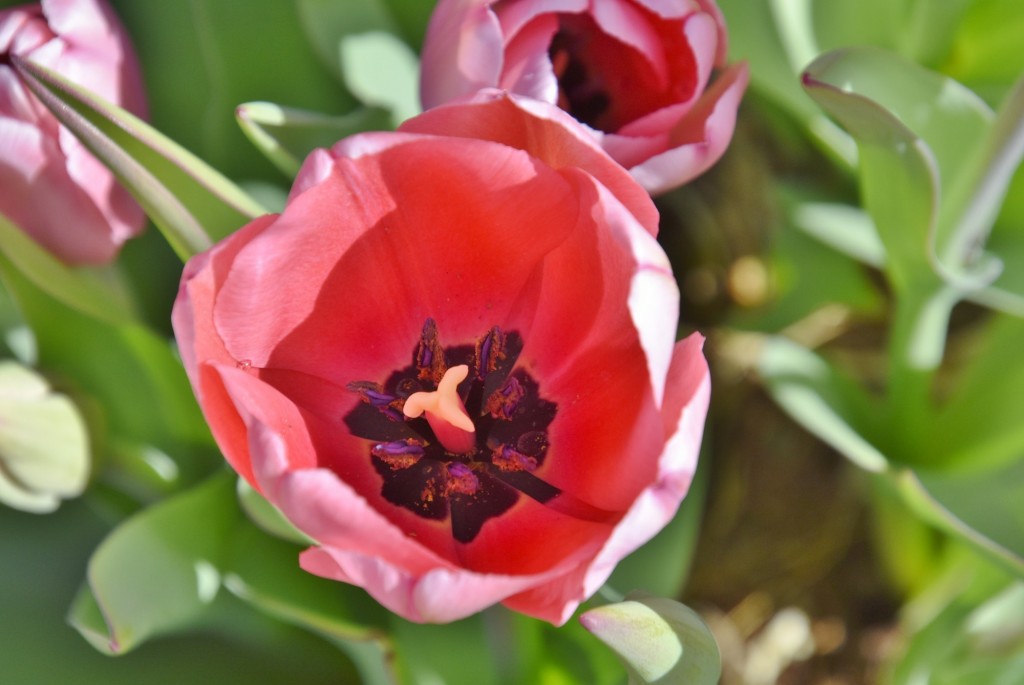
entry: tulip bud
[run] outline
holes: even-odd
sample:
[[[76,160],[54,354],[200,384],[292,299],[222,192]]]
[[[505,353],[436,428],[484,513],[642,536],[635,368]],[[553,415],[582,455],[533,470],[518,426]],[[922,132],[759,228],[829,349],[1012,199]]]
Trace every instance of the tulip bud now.
[[[77,410],[68,398],[52,391],[41,377],[16,362],[0,361],[0,502],[21,510],[38,513],[53,511],[59,506],[60,500],[80,494],[86,484],[89,468],[88,438],[84,423]]]
[[[721,671],[720,655],[714,637],[697,613],[680,603],[666,598],[647,596],[634,593],[625,601],[596,608],[581,614],[580,619],[583,626],[618,654],[627,669],[631,685],[638,685],[650,683],[698,685],[713,685],[718,682]]]

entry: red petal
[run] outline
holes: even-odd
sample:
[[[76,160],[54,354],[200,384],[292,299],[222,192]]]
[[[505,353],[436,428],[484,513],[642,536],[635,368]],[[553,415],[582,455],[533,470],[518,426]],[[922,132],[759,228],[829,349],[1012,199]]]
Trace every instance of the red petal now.
[[[658,213],[646,192],[636,184],[622,168],[602,151],[589,131],[557,107],[500,91],[489,90],[478,93],[471,101],[436,108],[406,122],[400,127],[402,131],[489,140],[523,150],[555,169],[577,167],[590,174],[611,191],[652,235],[657,235]]]

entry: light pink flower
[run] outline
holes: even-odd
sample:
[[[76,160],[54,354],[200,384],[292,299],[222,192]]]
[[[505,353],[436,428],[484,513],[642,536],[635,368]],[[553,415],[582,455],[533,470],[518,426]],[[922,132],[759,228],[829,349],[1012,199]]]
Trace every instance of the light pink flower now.
[[[9,62],[11,54],[52,69],[73,82],[138,115],[147,113],[136,59],[124,31],[105,0],[43,0],[38,4],[23,5],[0,11],[0,212],[60,259],[70,264],[102,264],[112,260],[123,241],[138,233],[144,225],[143,212],[107,169],[32,96]]]
[[[498,603],[560,625],[604,582],[617,563],[668,523],[687,491],[695,465],[709,393],[708,373],[698,334],[675,344],[678,291],[667,260],[651,234],[658,219],[648,196],[567,117],[554,107],[487,92],[470,103],[439,108],[410,121],[400,132],[361,134],[309,155],[282,214],[260,218],[187,264],[172,318],[183,359],[200,404],[229,463],[318,545],[301,554],[301,566],[311,572],[361,586],[389,609],[413,621],[446,623]]]
[[[465,97],[484,87],[496,87],[558,105],[588,126],[605,150],[652,193],[660,193],[692,180],[720,158],[733,135],[737,108],[748,79],[746,65],[725,67],[726,35],[722,16],[712,0],[440,0],[431,19],[423,49],[421,96],[426,109]],[[711,82],[714,68],[725,69]]]

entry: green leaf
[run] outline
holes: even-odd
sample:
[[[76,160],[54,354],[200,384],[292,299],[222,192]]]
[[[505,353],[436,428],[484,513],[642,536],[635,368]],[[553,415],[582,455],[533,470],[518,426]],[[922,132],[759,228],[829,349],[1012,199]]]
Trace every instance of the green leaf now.
[[[856,150],[849,136],[826,117],[800,89],[798,74],[818,51],[810,33],[808,2],[797,3],[775,2],[750,2],[746,0],[719,0],[718,4],[724,14],[729,31],[730,61],[747,60],[750,67],[752,89],[762,92],[799,119],[814,137],[839,161],[846,165],[852,165],[856,159]],[[794,34],[801,37],[794,42]]]
[[[994,92],[999,91],[1000,84],[1009,85],[1019,77],[1024,68],[1024,53],[1020,49],[1020,36],[1024,34],[1024,8],[1015,0],[986,0],[973,2],[959,26],[955,42],[945,69],[956,78],[965,83],[986,87]]]
[[[12,56],[12,63],[29,88],[54,114],[62,124],[73,132],[94,155],[107,165],[133,194],[181,257],[186,258],[209,247],[212,240],[219,240],[265,211],[231,182],[186,150],[133,115],[81,88],[51,70]]]
[[[646,685],[650,683],[685,683],[689,685],[716,685],[721,674],[721,660],[717,644],[712,634],[698,614],[682,604],[671,599],[641,595],[631,595],[626,601],[589,610],[580,616],[580,622],[619,655],[626,667],[631,685]]]
[[[983,139],[978,141],[975,153],[963,162],[964,167],[958,177],[958,183],[949,189],[944,212],[941,218],[939,238],[943,251],[939,256],[948,264],[969,263],[976,258],[981,246],[987,239],[1011,181],[1024,153],[1024,78],[1021,78],[1000,107],[994,122]]]
[[[931,152],[921,140],[895,116],[869,97],[850,90],[854,82],[850,74],[861,75],[861,80],[869,80],[875,73],[860,65],[851,51],[837,51],[823,56],[810,65],[804,75],[804,88],[824,109],[835,117],[857,139],[860,155],[863,204],[871,216],[887,253],[887,268],[899,287],[904,287],[911,282],[935,280],[927,249],[937,221],[939,182],[937,165]]]
[[[779,337],[770,337],[764,341],[758,365],[759,374],[772,397],[796,422],[834,448],[860,467],[870,472],[885,472],[889,467],[889,459],[864,436],[872,432],[869,417],[876,412],[869,398],[850,380],[842,376],[819,356],[795,343]]]
[[[55,258],[0,214],[0,251],[28,278],[37,286],[69,306],[99,319],[115,323],[126,323],[134,318],[130,298],[114,279],[116,275],[111,271],[102,271],[98,269],[70,268]]]
[[[181,628],[199,620],[218,592],[225,548],[238,516],[233,500],[233,476],[223,472],[198,487],[144,510],[118,526],[97,548],[88,564],[87,585],[74,603],[69,620],[94,646],[110,654],[123,654],[151,637]],[[106,629],[98,633],[97,612],[102,616]]]
[[[114,325],[88,316],[66,306],[40,290],[0,255],[0,275],[26,322],[35,334],[40,366],[57,375],[70,394],[80,394],[99,400],[110,432],[117,438],[131,443],[155,446],[176,458],[186,483],[208,473],[212,465],[219,462],[211,435],[199,409],[181,364],[169,342],[137,323]]]
[[[1021,582],[1007,583],[1004,578],[994,590],[990,590],[979,598],[975,597],[977,582],[972,582],[966,592],[962,590],[962,582],[952,586],[956,596],[939,598],[945,603],[918,625],[913,626],[905,644],[883,680],[894,685],[911,685],[924,682],[936,685],[974,685],[980,683],[995,685],[1014,685],[1024,678],[1024,588]],[[975,570],[961,566],[958,572],[961,578]]]
[[[970,197],[978,149],[988,134],[994,114],[978,97],[955,81],[878,48],[859,47],[840,50],[819,57],[804,73],[805,90],[857,139],[861,160],[861,186],[865,204],[887,249],[887,267],[899,288],[912,282],[931,283],[938,274],[947,282],[967,290],[986,286],[998,274],[998,264],[958,250],[963,241],[954,237],[956,223]]]
[[[328,148],[343,138],[363,131],[384,129],[391,126],[390,114],[383,109],[363,108],[341,116],[333,116],[289,108],[266,102],[253,102],[240,105],[236,111],[237,121],[253,144],[263,152],[282,172],[291,177],[297,173],[305,157],[315,148]]]
[[[968,472],[956,469],[936,470],[903,470],[892,474],[897,486],[908,505],[922,518],[942,530],[961,539],[982,555],[1018,577],[1024,578],[1024,474],[1024,460],[1002,468]]]
[[[793,212],[793,225],[839,252],[871,266],[881,269],[884,265],[886,256],[885,248],[880,240],[871,217],[859,208],[847,205],[832,203],[809,202],[798,205]]]
[[[927,449],[934,455],[936,463],[951,467],[978,470],[1004,466],[1024,457],[1024,405],[1020,402],[1021,390],[1024,386],[1024,364],[1020,363],[1021,343],[1024,339],[1024,320],[1010,316],[997,316],[985,326],[976,345],[967,350],[965,367],[948,393],[948,398],[938,412]]]
[[[279,174],[246,139],[235,122],[234,109],[241,102],[267,100],[309,110],[339,113],[351,109],[356,103],[320,61],[302,29],[297,3],[278,0],[187,0],[172,2],[139,2],[135,0],[111,0],[132,38],[142,66],[154,126],[231,178],[276,181]],[[333,3],[363,9],[364,3],[337,2]]]
[[[242,524],[236,527],[231,536],[232,542],[224,577],[224,588],[263,612],[280,620],[315,632],[327,638],[346,652],[356,665],[367,685],[390,684],[394,679],[391,670],[392,648],[382,628],[387,613],[360,589],[318,577],[303,571],[298,564],[299,547],[268,536],[250,525]]]
[[[405,677],[402,682],[441,682],[447,685],[501,685],[509,679],[502,679],[498,671],[496,650],[491,646],[492,630],[496,625],[503,629],[508,627],[507,619],[502,614],[508,612],[501,607],[468,618],[443,625],[423,625],[409,622],[395,616],[390,623],[400,667]],[[503,642],[502,649],[515,650],[509,643],[513,637],[499,629],[493,637]],[[452,645],[458,645],[458,659],[451,658]]]
[[[84,422],[75,406],[67,397],[53,392],[39,375],[15,362],[4,360],[0,362],[0,502],[27,511],[42,513],[55,510],[62,499],[79,495],[85,487],[89,471],[89,439]]]
[[[391,111],[395,126],[420,113],[418,89],[419,65],[417,57],[406,44],[390,33],[381,30],[364,33],[347,35],[340,43],[341,61],[344,79],[350,90],[366,104],[385,108]]]
[[[397,27],[394,15],[385,0],[365,0],[357,4],[324,0],[297,0],[297,9],[301,23],[310,43],[324,64],[328,66],[340,81],[344,81],[344,70],[342,62],[341,45],[346,36],[378,31],[397,32]]]

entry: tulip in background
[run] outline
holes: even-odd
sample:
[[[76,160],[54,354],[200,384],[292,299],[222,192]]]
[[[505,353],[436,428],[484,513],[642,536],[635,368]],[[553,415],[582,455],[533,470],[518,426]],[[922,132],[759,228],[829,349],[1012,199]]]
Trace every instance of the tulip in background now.
[[[679,293],[666,258],[654,239],[657,215],[643,191],[563,112],[538,102],[489,91],[466,103],[438,108],[406,123],[398,132],[361,134],[312,153],[301,168],[283,214],[261,217],[188,263],[172,317],[185,366],[214,435],[231,465],[318,545],[300,556],[306,571],[362,586],[387,608],[415,622],[448,622],[498,603],[559,625],[604,582],[616,564],[671,520],[693,476],[708,400],[709,380],[699,335],[675,343]]]
[[[143,229],[144,216],[140,208],[103,165],[33,97],[9,63],[9,56],[18,56],[49,68],[137,115],[145,115],[146,106],[136,58],[122,27],[104,0],[44,0],[38,4],[18,6],[0,11],[0,212],[67,264],[103,264],[113,259],[122,243]]]
[[[733,134],[737,109],[748,79],[747,65],[725,66],[727,45],[724,21],[713,0],[440,0],[430,23],[423,50],[421,96],[425,108],[464,97],[484,87],[498,87],[560,106],[589,128],[604,149],[652,193],[657,194],[682,185],[708,169],[723,154]],[[721,70],[712,82],[712,71]]]

